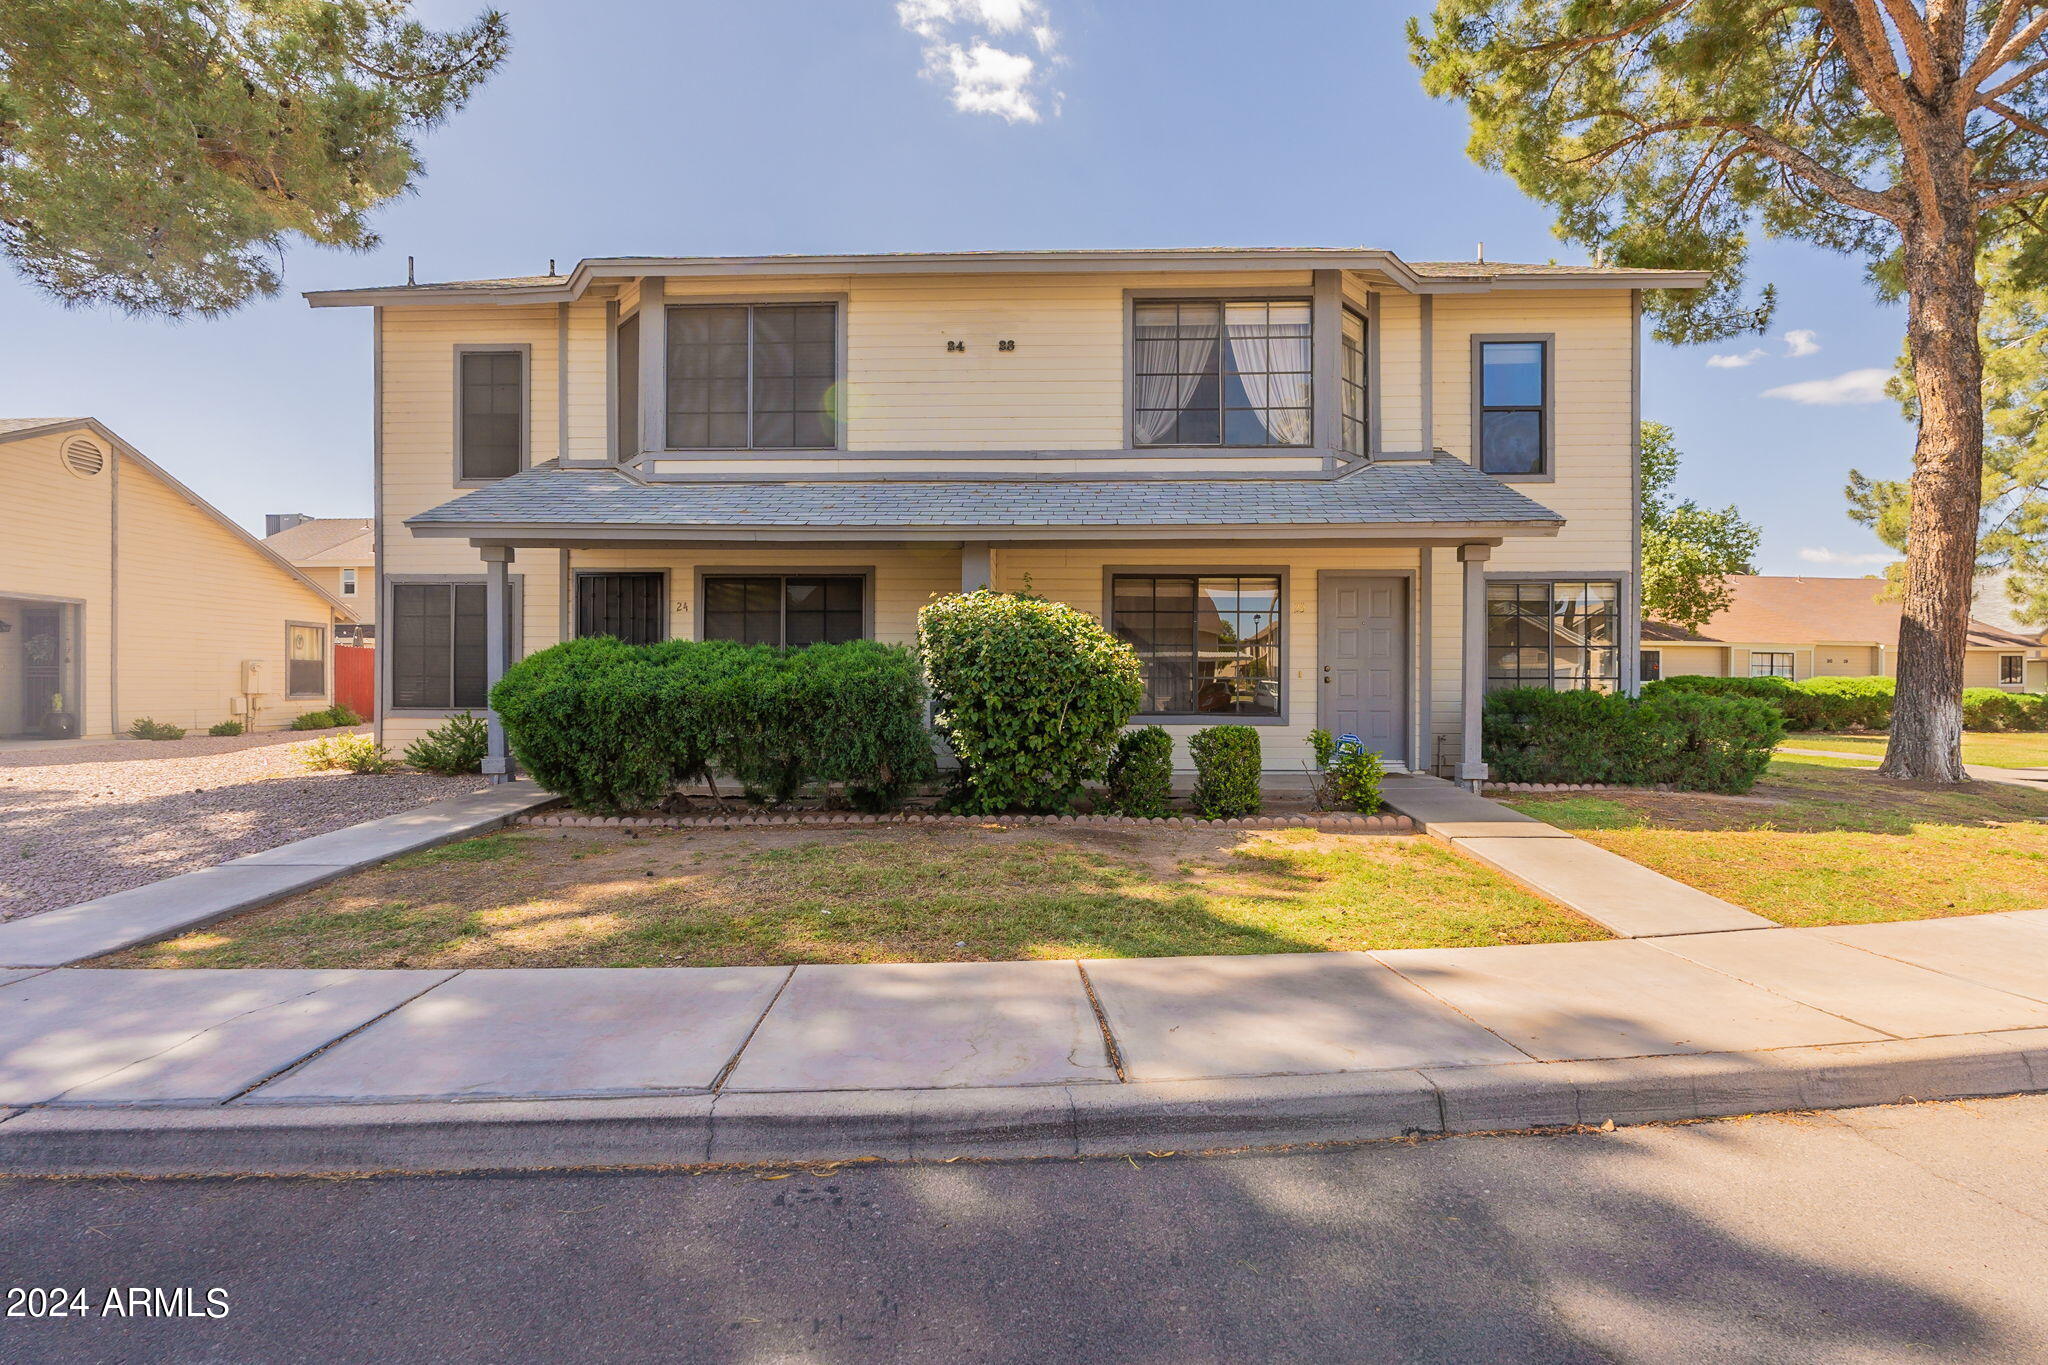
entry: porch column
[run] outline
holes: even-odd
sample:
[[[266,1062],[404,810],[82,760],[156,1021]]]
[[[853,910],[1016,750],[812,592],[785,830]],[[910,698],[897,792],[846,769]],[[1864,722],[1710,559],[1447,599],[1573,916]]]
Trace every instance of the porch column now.
[[[486,595],[486,667],[487,689],[495,686],[509,665],[508,652],[507,608],[509,593],[509,566],[514,557],[513,548],[505,546],[484,546],[479,549],[487,570]],[[512,774],[505,734],[497,712],[487,706],[487,753],[481,769],[493,785],[511,780]]]
[[[990,548],[987,542],[963,542],[961,549],[961,592],[971,592],[993,586]]]
[[[1463,566],[1463,639],[1461,685],[1461,743],[1457,779],[1460,786],[1476,789],[1489,773],[1482,756],[1482,711],[1487,631],[1485,565],[1490,558],[1491,547],[1483,544],[1460,545],[1457,555]]]

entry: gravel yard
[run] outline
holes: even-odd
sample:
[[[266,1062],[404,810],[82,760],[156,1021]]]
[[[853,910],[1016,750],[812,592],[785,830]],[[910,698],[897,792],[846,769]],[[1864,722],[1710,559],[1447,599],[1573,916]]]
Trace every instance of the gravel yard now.
[[[347,732],[330,730],[313,733],[110,743],[0,751],[0,921],[58,908],[481,788],[479,776],[444,777],[408,772],[378,776],[306,771],[297,760],[297,746],[308,740]]]

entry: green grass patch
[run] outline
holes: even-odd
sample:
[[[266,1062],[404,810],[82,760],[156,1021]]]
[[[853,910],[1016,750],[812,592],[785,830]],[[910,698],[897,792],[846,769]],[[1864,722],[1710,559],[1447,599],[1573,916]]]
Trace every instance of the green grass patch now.
[[[1963,755],[1965,763],[2000,768],[2048,768],[2048,733],[1968,731],[1963,738]],[[1867,753],[1874,759],[1882,759],[1889,737],[1881,733],[1799,733],[1790,735],[1779,747]]]

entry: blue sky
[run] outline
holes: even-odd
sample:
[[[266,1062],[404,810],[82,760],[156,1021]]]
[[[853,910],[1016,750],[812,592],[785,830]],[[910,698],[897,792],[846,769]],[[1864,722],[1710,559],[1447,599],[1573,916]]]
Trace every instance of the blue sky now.
[[[510,3],[513,57],[463,113],[422,140],[428,174],[415,194],[381,211],[382,249],[363,255],[290,248],[284,294],[220,321],[177,324],[62,308],[7,277],[0,284],[0,416],[97,415],[239,521],[258,526],[264,511],[365,515],[370,507],[369,313],[307,309],[298,291],[398,282],[410,253],[423,280],[533,273],[595,255],[1203,245],[1377,245],[1415,259],[1466,259],[1482,239],[1492,260],[1581,260],[1550,237],[1546,212],[1465,157],[1463,111],[1424,98],[1401,36],[1407,5],[1311,0],[911,0],[906,15],[890,0],[621,3]],[[1702,348],[1647,348],[1644,413],[1675,426],[1686,457],[1680,492],[1716,505],[1733,501],[1764,527],[1764,572],[1872,573],[1883,548],[1842,514],[1846,470],[1902,475],[1911,460],[1911,431],[1890,401],[1811,402],[1863,396],[1897,352],[1903,312],[1873,302],[1857,262],[1789,243],[1761,244],[1752,277],[1778,284],[1782,301],[1773,335]],[[435,2],[418,7],[433,22],[454,23],[471,7]]]

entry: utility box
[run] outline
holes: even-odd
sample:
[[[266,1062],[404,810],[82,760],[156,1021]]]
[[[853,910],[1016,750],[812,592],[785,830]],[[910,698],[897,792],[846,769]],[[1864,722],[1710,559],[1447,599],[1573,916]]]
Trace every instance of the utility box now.
[[[240,689],[243,694],[254,694],[266,691],[266,662],[261,659],[244,659],[240,666],[241,685]]]

